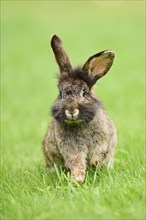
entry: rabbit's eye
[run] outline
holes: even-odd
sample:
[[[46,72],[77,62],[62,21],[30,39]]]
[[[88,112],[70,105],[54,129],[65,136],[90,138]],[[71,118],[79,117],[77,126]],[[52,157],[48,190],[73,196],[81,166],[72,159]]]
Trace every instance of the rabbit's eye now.
[[[72,95],[72,91],[70,90],[69,90],[65,93],[68,95]]]
[[[87,94],[87,90],[84,88],[82,88],[82,96],[86,96]]]

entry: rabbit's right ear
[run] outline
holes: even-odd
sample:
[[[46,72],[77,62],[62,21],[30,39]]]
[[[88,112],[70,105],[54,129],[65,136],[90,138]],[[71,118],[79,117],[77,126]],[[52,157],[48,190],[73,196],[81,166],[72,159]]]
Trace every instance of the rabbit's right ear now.
[[[63,47],[61,39],[56,35],[53,35],[51,39],[51,46],[53,50],[57,63],[58,63],[61,74],[64,73],[70,73],[72,69],[69,58]]]
[[[113,51],[107,50],[100,52],[92,56],[87,60],[82,69],[82,70],[86,72],[91,81],[91,85],[94,85],[98,79],[104,76],[108,71],[112,65],[114,60],[115,55]]]

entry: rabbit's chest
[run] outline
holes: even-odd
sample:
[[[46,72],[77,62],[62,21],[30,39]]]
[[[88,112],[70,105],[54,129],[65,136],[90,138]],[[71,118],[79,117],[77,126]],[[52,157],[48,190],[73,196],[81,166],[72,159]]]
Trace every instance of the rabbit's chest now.
[[[57,144],[59,149],[65,148],[68,149],[74,149],[80,151],[89,151],[97,146],[101,145],[105,138],[105,134],[101,130],[97,128],[98,129],[93,128],[95,129],[86,129],[82,130],[76,129],[64,130],[60,130],[60,132],[57,132]]]
[[[92,143],[92,139],[90,134],[89,136],[89,133],[76,131],[68,131],[68,130],[64,132],[60,132],[60,134],[58,134],[57,142],[58,144],[58,148],[60,148],[60,149],[64,147],[68,148],[69,150],[69,148],[74,149],[85,150],[83,149],[87,148],[87,145]]]

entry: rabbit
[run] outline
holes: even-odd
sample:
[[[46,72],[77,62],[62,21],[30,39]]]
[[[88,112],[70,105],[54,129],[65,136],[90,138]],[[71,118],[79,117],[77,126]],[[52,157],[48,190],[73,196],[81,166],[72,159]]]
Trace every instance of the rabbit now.
[[[107,50],[97,53],[89,58],[82,67],[80,67],[73,69],[68,56],[64,49],[61,39],[57,35],[53,35],[51,39],[51,46],[60,69],[60,73],[58,81],[58,86],[59,94],[51,109],[53,119],[50,124],[42,143],[43,143],[43,151],[47,169],[52,172],[55,164],[61,166],[69,171],[71,180],[79,182],[84,182],[87,168],[92,167],[100,166],[105,163],[108,168],[113,168],[115,150],[117,143],[117,134],[116,129],[112,121],[106,113],[100,100],[95,95],[93,92],[93,87],[99,79],[107,73],[113,63],[115,55],[113,51]]]

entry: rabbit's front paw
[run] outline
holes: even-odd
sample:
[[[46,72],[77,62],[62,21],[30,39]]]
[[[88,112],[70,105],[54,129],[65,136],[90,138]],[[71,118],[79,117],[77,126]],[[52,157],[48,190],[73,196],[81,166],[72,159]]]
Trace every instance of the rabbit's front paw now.
[[[81,171],[75,173],[71,173],[71,180],[76,181],[81,183],[84,182],[85,176],[85,172]]]
[[[101,167],[101,163],[104,159],[105,158],[105,154],[99,154],[101,155],[95,154],[91,157],[91,158],[89,162],[89,166],[92,167],[96,166],[94,167],[98,166],[100,168]]]

